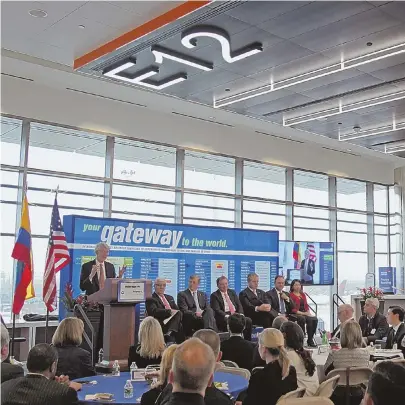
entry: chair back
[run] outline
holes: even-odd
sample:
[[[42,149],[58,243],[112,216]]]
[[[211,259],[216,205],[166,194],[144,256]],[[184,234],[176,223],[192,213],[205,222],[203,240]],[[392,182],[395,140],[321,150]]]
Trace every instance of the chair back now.
[[[367,385],[370,375],[371,377],[372,372],[371,368],[361,367],[356,367],[350,368],[342,368],[333,370],[328,374],[328,378],[334,377],[339,374],[340,378],[337,385],[342,386],[357,386],[361,384]]]
[[[252,375],[261,370],[264,368],[263,366],[259,366],[254,368],[253,369],[251,373]]]
[[[315,394],[316,397],[320,397],[329,398],[331,397],[340,378],[340,375],[337,375],[333,377],[328,379],[320,384],[316,393]]]
[[[222,367],[218,370],[221,372],[233,374],[242,376],[248,380],[250,379],[251,374],[247,369],[231,367],[228,367],[224,366],[226,367]]]
[[[285,394],[284,395],[280,397],[276,404],[276,405],[280,405],[279,404],[281,400],[285,400],[293,398],[301,398],[304,396],[306,389],[304,388],[299,388],[295,390]],[[282,401],[281,403],[283,403]],[[287,401],[286,403],[288,403]]]
[[[405,366],[405,359],[399,358],[397,359],[395,359],[389,360],[395,363],[399,363]]]
[[[228,360],[221,360],[221,361],[225,367],[230,367],[239,368],[239,367],[236,362],[235,362]]]
[[[333,403],[330,399],[323,397],[304,397],[300,398],[292,398],[282,399],[281,402],[277,402],[277,405],[333,405]]]

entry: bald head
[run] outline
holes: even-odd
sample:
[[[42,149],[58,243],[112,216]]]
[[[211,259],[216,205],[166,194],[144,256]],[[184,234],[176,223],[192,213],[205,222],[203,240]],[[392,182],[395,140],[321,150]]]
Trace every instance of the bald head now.
[[[214,331],[210,329],[201,329],[197,331],[196,331],[193,336],[194,337],[199,339],[206,344],[213,350],[216,361],[220,360],[219,356],[220,352],[220,338],[218,334]]]
[[[197,393],[204,396],[206,388],[212,381],[216,361],[212,349],[206,344],[199,339],[193,337],[177,347],[174,356],[172,369],[169,376],[169,381],[173,386],[173,392],[182,392]]]
[[[348,304],[343,304],[338,307],[338,317],[340,322],[343,323],[352,318],[354,314],[354,310],[352,306]]]

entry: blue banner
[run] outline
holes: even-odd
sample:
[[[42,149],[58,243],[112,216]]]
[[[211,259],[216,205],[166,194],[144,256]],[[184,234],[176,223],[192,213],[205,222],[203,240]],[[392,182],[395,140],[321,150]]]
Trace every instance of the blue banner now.
[[[394,267],[379,267],[379,288],[385,293],[395,293],[396,281],[396,268]]]

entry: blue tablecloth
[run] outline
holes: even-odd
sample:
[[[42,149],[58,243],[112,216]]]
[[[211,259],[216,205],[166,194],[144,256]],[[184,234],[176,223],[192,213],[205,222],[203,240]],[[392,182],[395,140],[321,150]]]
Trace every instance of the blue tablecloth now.
[[[134,389],[134,394],[133,398],[129,399],[124,398],[124,386],[126,382],[130,377],[128,372],[123,372],[119,377],[108,375],[109,376],[99,375],[78,380],[93,380],[97,381],[97,384],[93,385],[84,384],[82,390],[77,393],[81,404],[104,404],[111,404],[111,402],[89,401],[85,401],[86,394],[105,393],[109,393],[114,394],[114,401],[112,402],[114,405],[127,404],[136,404],[144,392],[148,391],[150,387],[146,382],[132,382]],[[214,382],[227,382],[229,390],[224,392],[231,394],[235,399],[241,391],[247,388],[248,382],[244,377],[218,371],[215,374]]]

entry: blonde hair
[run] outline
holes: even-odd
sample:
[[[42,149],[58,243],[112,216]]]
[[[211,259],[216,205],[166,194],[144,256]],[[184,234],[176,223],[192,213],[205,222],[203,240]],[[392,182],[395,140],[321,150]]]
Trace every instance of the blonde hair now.
[[[82,342],[82,336],[84,329],[84,325],[82,320],[76,317],[69,317],[62,320],[58,326],[53,336],[52,341],[53,346],[59,346],[72,345],[79,346]]]
[[[341,347],[350,349],[361,348],[363,344],[362,336],[362,332],[359,324],[354,320],[349,320],[343,323],[341,334]]]
[[[270,353],[273,358],[277,359],[282,369],[282,379],[285,379],[289,375],[290,369],[291,364],[286,350],[284,344],[284,339],[283,335],[279,330],[272,328],[266,328],[259,336],[259,344],[264,347]]]
[[[138,335],[140,346],[140,352],[141,357],[150,358],[159,358],[165,350],[165,345],[164,338],[161,327],[159,323],[154,317],[148,316],[141,322]]]
[[[160,369],[158,381],[154,384],[152,388],[155,388],[166,384],[167,382],[169,373],[172,368],[173,360],[175,352],[178,346],[177,344],[172,344],[163,352],[162,359],[160,365]]]

